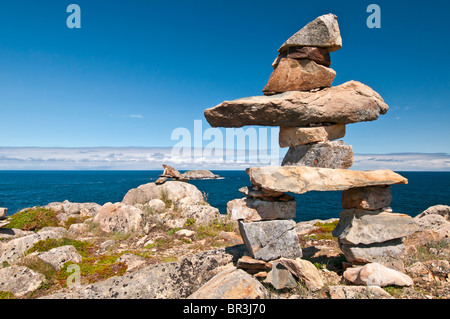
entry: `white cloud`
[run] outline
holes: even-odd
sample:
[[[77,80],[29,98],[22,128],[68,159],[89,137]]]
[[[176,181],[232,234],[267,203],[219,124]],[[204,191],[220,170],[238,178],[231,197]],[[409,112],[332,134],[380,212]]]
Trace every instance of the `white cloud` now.
[[[125,170],[147,170],[162,169],[162,163],[174,166],[181,170],[188,169],[208,169],[212,170],[229,169],[239,170],[254,166],[270,166],[270,152],[262,152],[265,156],[260,158],[255,151],[238,151],[235,157],[226,159],[221,156],[209,156],[203,157],[201,152],[192,149],[191,154],[195,157],[172,154],[172,148],[142,147],[111,147],[89,148],[47,148],[25,147],[0,147],[0,170]],[[415,153],[403,153],[399,154],[354,154],[354,165],[351,169],[360,170],[383,169],[390,169],[396,171],[450,171],[450,155],[442,153],[431,154]],[[281,151],[279,155],[282,159],[285,152]],[[277,162],[273,165],[281,165]]]

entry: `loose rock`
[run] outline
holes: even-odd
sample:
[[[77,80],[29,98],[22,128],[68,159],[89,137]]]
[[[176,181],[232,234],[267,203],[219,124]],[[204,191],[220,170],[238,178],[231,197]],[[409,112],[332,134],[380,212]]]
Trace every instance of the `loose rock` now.
[[[409,286],[413,285],[413,280],[407,275],[398,271],[388,268],[380,264],[376,263],[371,263],[361,267],[353,268],[349,268],[345,271],[343,275],[345,279],[357,285],[377,286],[382,287],[395,285],[396,286]]]
[[[244,271],[239,269],[231,268],[220,273],[215,276],[199,289],[187,298],[190,299],[265,299],[269,297],[268,291],[264,288],[260,282]]]

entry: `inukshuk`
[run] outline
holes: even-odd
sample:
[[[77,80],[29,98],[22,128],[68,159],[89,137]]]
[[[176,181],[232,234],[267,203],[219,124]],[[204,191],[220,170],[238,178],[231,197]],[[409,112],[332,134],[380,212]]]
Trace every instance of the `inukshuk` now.
[[[396,261],[403,250],[402,238],[417,230],[412,218],[406,215],[393,213],[389,206],[392,200],[390,184],[407,184],[407,179],[389,170],[359,171],[348,170],[353,164],[353,151],[351,146],[336,140],[344,137],[347,124],[375,120],[388,111],[388,107],[380,95],[369,87],[357,81],[352,81],[331,88],[336,73],[331,68],[330,53],[343,47],[336,15],[327,14],[312,21],[286,41],[278,51],[279,55],[273,64],[274,69],[263,91],[265,95],[224,102],[204,112],[207,120],[212,127],[239,127],[251,125],[280,127],[279,141],[281,148],[290,147],[280,167],[247,168],[252,186],[240,189],[247,197],[230,201],[227,206],[230,215],[239,221],[240,231],[247,249],[251,257],[267,261],[279,258],[301,257],[302,253],[295,230],[296,202],[288,193],[301,194],[311,191],[343,191],[340,221],[333,233],[338,239],[341,248],[349,262],[356,263],[378,262],[397,268]]]

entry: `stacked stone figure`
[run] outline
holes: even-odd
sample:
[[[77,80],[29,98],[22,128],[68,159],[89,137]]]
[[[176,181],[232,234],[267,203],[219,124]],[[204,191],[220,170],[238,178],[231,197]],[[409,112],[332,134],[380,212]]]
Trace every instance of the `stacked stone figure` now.
[[[207,120],[212,127],[240,127],[248,125],[280,126],[279,144],[281,148],[290,147],[280,167],[247,168],[252,186],[240,189],[247,197],[228,202],[228,213],[235,219],[239,220],[240,231],[248,251],[253,258],[269,261],[282,257],[289,258],[302,256],[295,230],[296,202],[288,193],[302,194],[309,191],[343,191],[342,210],[340,221],[334,232],[347,259],[352,263],[383,262],[391,266],[402,251],[401,239],[416,230],[411,217],[393,213],[389,206],[392,199],[389,184],[407,184],[407,179],[389,170],[363,171],[348,170],[353,164],[353,149],[342,141],[337,141],[345,136],[347,124],[375,120],[387,112],[389,108],[379,94],[366,85],[356,81],[350,81],[338,86],[330,87],[337,73],[331,69],[330,53],[343,47],[336,15],[328,14],[314,20],[287,40],[278,51],[278,56],[273,64],[274,69],[263,91],[265,95],[224,102],[204,112]]]

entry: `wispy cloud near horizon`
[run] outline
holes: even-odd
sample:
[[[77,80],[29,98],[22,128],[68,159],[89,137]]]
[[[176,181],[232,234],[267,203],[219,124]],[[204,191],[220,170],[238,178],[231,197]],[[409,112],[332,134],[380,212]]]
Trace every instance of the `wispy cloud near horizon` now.
[[[271,164],[258,161],[258,157],[250,151],[237,151],[237,155],[233,161],[227,161],[221,156],[200,156],[189,158],[173,154],[171,147],[109,147],[63,148],[57,147],[53,148],[47,147],[43,148],[37,147],[0,147],[0,170],[158,170],[162,168],[162,163],[174,166],[181,170],[185,169],[236,170],[242,170],[248,167],[257,166],[267,166]],[[400,153],[396,154],[355,154],[352,170],[390,169],[394,171],[450,171],[450,155],[445,153]],[[285,153],[280,153],[280,162]]]

